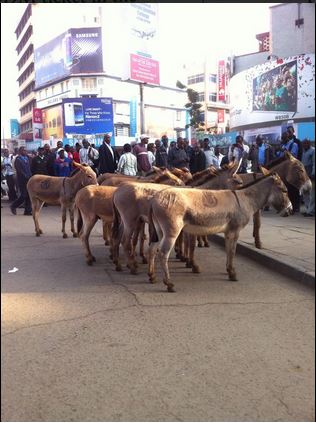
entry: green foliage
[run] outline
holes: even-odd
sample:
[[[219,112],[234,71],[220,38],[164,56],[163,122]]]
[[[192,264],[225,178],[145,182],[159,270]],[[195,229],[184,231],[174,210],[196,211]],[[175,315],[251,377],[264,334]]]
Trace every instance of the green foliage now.
[[[189,102],[184,105],[186,106],[184,106],[188,111],[190,115],[190,123],[185,126],[187,128],[192,127],[196,129],[198,131],[204,131],[204,124],[201,113],[203,111],[201,110],[202,104],[198,102],[198,92],[186,86],[179,81],[177,81],[176,86],[181,89],[186,89],[186,90],[188,97]]]

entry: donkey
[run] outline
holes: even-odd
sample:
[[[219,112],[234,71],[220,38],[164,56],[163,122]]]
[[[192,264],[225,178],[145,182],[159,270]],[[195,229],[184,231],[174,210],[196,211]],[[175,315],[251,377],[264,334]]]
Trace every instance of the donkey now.
[[[230,280],[235,281],[237,277],[233,262],[235,254],[237,241],[241,230],[246,226],[254,212],[260,209],[267,204],[273,206],[277,211],[287,215],[293,210],[287,194],[287,189],[279,176],[275,173],[271,174],[267,171],[263,170],[266,176],[256,182],[251,183],[240,190],[219,190],[179,189],[169,188],[159,192],[150,200],[150,211],[149,215],[150,229],[150,239],[148,276],[151,282],[155,282],[155,269],[154,262],[158,247],[164,276],[163,281],[169,292],[174,292],[174,285],[170,280],[168,265],[168,259],[176,239],[182,229],[186,232],[196,235],[213,234],[223,232],[225,236],[225,242],[227,258],[226,267]]]
[[[283,157],[271,161],[265,168],[269,170],[277,173],[286,185],[292,185],[298,189],[299,189],[301,194],[308,192],[312,189],[312,184],[303,164],[288,152],[286,151]],[[256,248],[261,249],[262,247],[262,243],[260,238],[261,216],[261,209],[255,212],[253,219],[253,236],[255,240],[255,244]],[[249,173],[245,174],[238,174],[244,184],[246,184],[263,176],[263,173]]]
[[[168,185],[161,185],[145,183],[128,183],[119,187],[113,196],[114,212],[114,218],[112,231],[113,251],[113,260],[116,265],[116,270],[121,270],[121,266],[119,262],[117,247],[119,245],[121,236],[123,237],[123,246],[131,273],[137,274],[136,265],[133,249],[130,241],[133,233],[141,221],[148,222],[149,210],[149,198],[155,195],[160,191],[168,188]],[[227,183],[227,179],[230,180],[234,178],[239,164],[235,163],[224,170],[219,170],[216,177],[212,175],[212,183],[215,188],[223,184],[225,179],[225,188],[230,182]],[[205,182],[204,188],[210,188],[211,180]],[[122,234],[120,232],[120,218],[123,224]],[[188,189],[186,186],[180,189]],[[238,178],[239,185],[241,183]],[[178,250],[181,250],[181,245]]]
[[[96,261],[95,257],[92,255],[89,244],[89,237],[92,229],[99,218],[102,219],[103,227],[103,231],[107,225],[111,225],[113,221],[113,208],[112,201],[113,193],[116,191],[117,187],[107,186],[99,186],[91,185],[83,188],[76,194],[75,200],[75,204],[78,211],[77,230],[85,251],[86,261],[88,265],[92,265],[92,263]]]
[[[97,180],[95,172],[90,168],[92,167],[82,165],[73,161],[74,166],[78,168],[71,177],[63,177],[65,178],[42,175],[35,175],[30,178],[27,184],[27,188],[32,205],[32,211],[36,236],[40,236],[43,232],[39,225],[39,214],[44,202],[53,205],[61,205],[62,213],[62,228],[63,238],[68,238],[67,234],[65,230],[65,226],[67,209],[69,210],[71,225],[71,232],[73,233],[73,237],[77,237],[74,225],[74,199],[77,192],[84,186],[89,185],[97,184]]]

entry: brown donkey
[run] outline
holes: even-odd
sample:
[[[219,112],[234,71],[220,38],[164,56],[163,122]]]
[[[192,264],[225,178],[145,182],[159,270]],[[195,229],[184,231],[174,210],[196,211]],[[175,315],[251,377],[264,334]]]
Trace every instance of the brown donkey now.
[[[311,190],[312,188],[312,184],[303,164],[288,152],[287,151],[283,157],[276,159],[269,163],[266,167],[270,172],[276,172],[285,184],[292,185],[297,188],[300,192],[302,194]],[[259,210],[254,213],[253,220],[253,236],[255,240],[255,247],[261,249],[262,247],[262,243],[260,238],[261,216],[261,210]],[[240,174],[239,176],[243,182],[244,185],[263,176],[263,173],[248,173],[246,174]]]
[[[97,184],[96,174],[90,167],[79,164],[73,161],[73,164],[79,169],[70,177],[58,177],[42,175],[35,175],[30,178],[27,185],[27,188],[32,205],[32,211],[35,228],[36,236],[40,236],[43,232],[39,225],[39,213],[44,203],[55,205],[61,205],[62,215],[62,228],[63,238],[67,238],[65,227],[67,209],[69,210],[71,225],[71,230],[74,237],[78,237],[74,226],[74,199],[77,192],[86,185]]]
[[[163,282],[167,285],[167,291],[174,292],[174,286],[170,279],[168,260],[175,241],[182,229],[186,232],[195,235],[213,234],[221,232],[225,234],[225,242],[227,258],[226,267],[230,280],[237,280],[236,272],[233,263],[239,233],[247,224],[253,214],[267,204],[273,206],[277,211],[288,215],[292,209],[285,185],[277,174],[270,174],[266,171],[267,175],[258,181],[250,184],[239,190],[223,190],[213,191],[194,189],[169,188],[159,192],[150,200],[150,234],[149,263],[148,274],[151,282],[155,282],[155,271],[154,262],[156,253],[159,247],[160,260],[164,276]]]

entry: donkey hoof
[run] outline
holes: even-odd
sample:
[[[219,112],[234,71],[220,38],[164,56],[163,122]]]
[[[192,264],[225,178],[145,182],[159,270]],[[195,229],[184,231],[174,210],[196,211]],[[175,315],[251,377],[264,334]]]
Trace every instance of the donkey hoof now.
[[[201,273],[199,266],[195,265],[193,265],[192,268],[192,272],[195,273]]]
[[[64,240],[65,239],[69,237],[68,236],[65,232],[63,235]]]
[[[93,262],[93,260],[94,259],[90,258],[86,260],[87,265],[92,266]]]
[[[43,234],[43,233],[42,229],[39,229],[39,233],[42,234]]]
[[[167,286],[167,291],[170,292],[176,292],[173,285],[171,286]]]
[[[198,246],[200,248],[204,247],[203,246],[202,243],[198,243],[197,247]]]
[[[157,281],[156,277],[154,276],[149,276],[149,282],[153,284],[155,284]]]
[[[143,265],[144,264],[148,264],[148,261],[146,257],[143,257],[142,260]]]
[[[229,280],[234,281],[238,281],[236,273],[230,273],[229,276]]]
[[[118,272],[121,272],[123,270],[121,265],[119,264],[115,266],[117,267],[114,269]]]
[[[109,246],[110,244],[110,243],[107,239],[105,242],[105,246]]]
[[[39,232],[36,232],[36,237],[39,237],[41,233],[42,232],[37,231]]]
[[[262,243],[255,243],[255,247],[258,249],[262,249]]]
[[[186,268],[192,268],[192,262],[191,264],[188,260],[186,263]]]
[[[210,247],[209,243],[205,243],[204,246],[204,247],[209,248]]]
[[[180,259],[181,262],[186,262],[187,261],[185,257],[183,256],[181,256]]]
[[[76,238],[78,237],[78,234],[77,233],[73,233],[73,237]]]

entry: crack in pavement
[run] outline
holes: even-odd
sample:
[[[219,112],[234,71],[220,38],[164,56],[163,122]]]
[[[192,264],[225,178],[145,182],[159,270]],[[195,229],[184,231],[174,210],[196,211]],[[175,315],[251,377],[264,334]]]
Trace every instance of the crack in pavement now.
[[[119,311],[126,310],[133,307],[154,308],[170,307],[170,308],[193,307],[200,307],[216,305],[220,306],[225,305],[231,306],[238,305],[244,306],[245,305],[255,305],[259,304],[264,305],[276,305],[297,304],[305,302],[314,302],[314,299],[305,299],[298,301],[270,302],[255,301],[251,302],[211,302],[195,304],[185,304],[181,303],[175,304],[146,304],[140,303],[138,299],[136,299],[136,304],[134,304],[119,308],[112,308],[99,310],[94,312],[83,315],[76,316],[72,318],[66,319],[57,320],[49,322],[36,324],[22,327],[16,329],[10,332],[4,333],[1,336],[1,338],[14,334],[22,330],[52,325],[55,324],[69,322],[77,320],[85,319],[97,314],[101,313],[114,312]],[[129,291],[128,288],[122,285],[135,299],[136,294]],[[119,285],[119,284],[114,282],[114,284]]]

